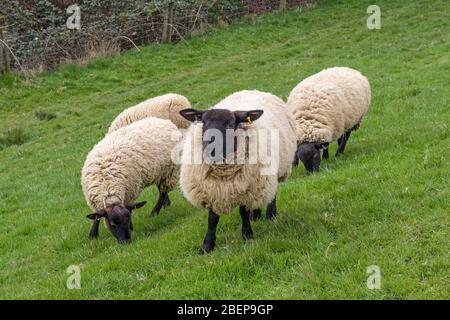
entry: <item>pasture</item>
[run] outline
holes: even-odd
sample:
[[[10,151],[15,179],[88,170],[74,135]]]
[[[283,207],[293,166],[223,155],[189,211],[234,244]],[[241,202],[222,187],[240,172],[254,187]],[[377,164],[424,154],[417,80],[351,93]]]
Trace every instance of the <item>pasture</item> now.
[[[234,299],[410,299],[449,298],[450,128],[450,31],[448,15],[450,3],[444,0],[395,1],[379,0],[375,3],[381,8],[382,28],[370,31],[366,25],[368,7],[373,1],[337,1],[321,1],[313,7],[243,19],[226,28],[215,29],[173,45],[151,45],[113,57],[96,59],[83,66],[68,62],[56,70],[36,76],[28,83],[11,74],[0,78],[0,298],[41,299]],[[92,223],[84,216],[91,212],[84,199],[80,184],[80,172],[87,153],[105,134],[110,123],[121,110],[153,96],[175,91],[188,97],[195,108],[205,109],[233,92],[243,89],[269,91],[286,99],[291,89],[305,77],[331,66],[348,66],[359,70],[372,82],[372,105],[360,129],[351,136],[345,154],[336,160],[333,155],[337,143],[331,146],[331,158],[323,163],[320,173],[308,175],[300,165],[278,192],[278,218],[273,223],[263,220],[253,223],[254,239],[245,242],[241,237],[238,209],[221,219],[218,229],[216,250],[210,254],[197,254],[207,227],[207,211],[191,206],[178,189],[171,193],[172,205],[155,217],[148,216],[157,196],[156,188],[147,189],[139,199],[150,202],[134,213],[133,243],[120,246],[102,223],[99,238],[93,242],[86,239]],[[81,265],[81,290],[68,290],[66,269],[71,265]],[[366,267],[377,265],[381,271],[381,290],[368,290]]]

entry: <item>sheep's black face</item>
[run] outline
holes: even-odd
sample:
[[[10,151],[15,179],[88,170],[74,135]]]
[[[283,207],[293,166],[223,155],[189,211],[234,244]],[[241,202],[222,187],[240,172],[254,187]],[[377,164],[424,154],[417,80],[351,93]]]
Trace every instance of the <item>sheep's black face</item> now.
[[[223,161],[227,155],[235,150],[234,142],[234,138],[227,137],[227,132],[234,132],[237,128],[238,123],[237,123],[235,114],[227,110],[221,110],[211,110],[203,113],[201,120],[203,124],[203,151],[208,160],[214,163]]]
[[[232,111],[225,109],[212,109],[204,111],[201,111],[193,109],[185,109],[179,112],[184,118],[192,122],[201,121],[203,125],[203,150],[206,157],[213,163],[222,162],[228,154],[234,152],[236,147],[235,140],[234,131],[238,129],[239,124],[246,122],[251,122],[257,120],[263,114],[263,110],[239,111]]]
[[[120,243],[126,243],[131,242],[131,232],[133,228],[132,223],[132,216],[131,214],[133,209],[142,207],[147,202],[143,202],[126,204],[124,205],[116,205],[99,211],[89,215],[87,217],[94,220],[100,220],[101,218],[105,218],[105,221],[108,228],[118,241]]]
[[[299,145],[297,151],[297,155],[298,159],[302,161],[307,171],[311,172],[315,172],[319,171],[321,160],[320,149],[320,145],[315,143],[306,142]]]
[[[111,233],[115,236],[119,243],[131,242],[131,227],[132,223],[131,218],[131,211],[124,207],[118,206],[114,206],[112,210],[106,215],[106,224]]]

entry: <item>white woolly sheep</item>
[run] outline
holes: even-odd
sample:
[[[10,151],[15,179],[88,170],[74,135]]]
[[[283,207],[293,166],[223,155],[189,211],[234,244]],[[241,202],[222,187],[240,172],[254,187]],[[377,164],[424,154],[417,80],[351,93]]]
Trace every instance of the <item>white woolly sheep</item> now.
[[[108,133],[110,133],[118,129],[128,125],[136,121],[149,117],[154,117],[172,121],[178,128],[185,129],[189,127],[190,122],[181,117],[179,113],[181,110],[192,107],[187,98],[181,95],[172,93],[167,94],[155,97],[142,102],[132,107],[126,109],[115,118],[109,128]]]
[[[208,230],[202,246],[202,252],[208,252],[214,249],[216,228],[219,220],[219,215],[231,212],[238,205],[242,220],[242,234],[244,239],[252,238],[253,234],[250,222],[252,210],[256,210],[268,204],[266,216],[272,220],[276,215],[276,194],[279,181],[284,181],[289,177],[292,166],[292,156],[296,150],[295,124],[284,102],[279,98],[271,94],[254,90],[237,92],[227,97],[211,109],[204,111],[189,109],[181,111],[181,115],[194,123],[187,132],[183,147],[183,152],[180,173],[180,184],[184,195],[194,205],[208,209]],[[261,156],[260,152],[266,152],[270,149],[267,162]],[[264,135],[269,138],[268,144],[264,145]],[[209,148],[216,142],[216,149]],[[200,155],[200,161],[192,160]],[[206,154],[211,151],[212,158]],[[245,161],[233,161],[237,158]],[[278,137],[278,141],[270,139]],[[261,151],[263,146],[266,151]]]
[[[356,70],[344,67],[335,67],[324,70],[305,79],[296,86],[290,94],[287,104],[293,115],[296,122],[296,133],[298,141],[298,148],[295,154],[294,164],[301,160],[307,170],[311,172],[319,170],[321,160],[320,149],[324,149],[323,156],[327,160],[329,156],[328,151],[329,143],[337,139],[339,146],[335,155],[338,156],[343,153],[351,132],[358,128],[364,116],[368,110],[371,98],[371,92],[370,85],[366,77]]]
[[[170,121],[157,118],[146,118],[108,134],[91,150],[87,156],[82,172],[81,184],[87,203],[95,212],[86,217],[95,220],[88,238],[95,239],[98,235],[99,220],[104,217],[107,226],[119,242],[126,242],[131,240],[131,210],[143,206],[146,202],[132,203],[146,187],[155,184],[161,194],[151,214],[158,214],[162,206],[171,204],[167,193],[177,185],[179,174],[179,165],[175,165],[172,159],[172,150],[181,139],[181,134],[175,125]]]

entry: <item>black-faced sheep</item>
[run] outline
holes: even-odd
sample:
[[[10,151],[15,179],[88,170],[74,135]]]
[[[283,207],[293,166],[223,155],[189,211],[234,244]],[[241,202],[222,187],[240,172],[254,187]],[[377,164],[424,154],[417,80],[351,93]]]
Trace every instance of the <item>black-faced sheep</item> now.
[[[127,242],[131,240],[132,221],[131,216],[131,210],[143,206],[146,202],[132,203],[145,188],[154,184],[159,188],[160,195],[152,213],[157,214],[163,206],[169,204],[168,192],[172,190],[178,182],[179,172],[179,166],[172,161],[172,151],[181,138],[181,134],[177,128],[171,121],[155,118],[146,118],[119,129],[106,135],[88,154],[82,172],[81,184],[87,203],[95,212],[86,217],[95,220],[88,238],[95,239],[98,235],[99,220],[104,217],[107,226],[119,242]]]
[[[244,239],[252,238],[253,234],[250,222],[251,211],[268,205],[267,216],[270,220],[276,216],[276,194],[279,181],[283,181],[289,177],[292,166],[292,156],[296,150],[295,124],[284,102],[274,95],[254,90],[255,91],[242,91],[232,94],[210,109],[205,111],[190,109],[181,111],[181,115],[193,123],[188,132],[184,143],[180,175],[180,184],[185,197],[194,205],[208,209],[208,230],[202,246],[202,252],[208,252],[214,249],[216,229],[220,215],[230,212],[239,205],[242,222],[242,234]]]
[[[326,160],[329,156],[328,149],[329,143],[337,139],[339,146],[336,153],[336,157],[344,152],[348,140],[352,131],[358,128],[364,116],[368,110],[371,98],[371,92],[369,83],[366,77],[356,70],[344,67],[337,67],[324,70],[305,79],[294,88],[290,94],[287,104],[293,115],[296,122],[296,131],[298,142],[298,148],[295,155],[294,164],[301,160],[309,172],[319,171],[321,160],[320,150],[324,149],[323,156]]]

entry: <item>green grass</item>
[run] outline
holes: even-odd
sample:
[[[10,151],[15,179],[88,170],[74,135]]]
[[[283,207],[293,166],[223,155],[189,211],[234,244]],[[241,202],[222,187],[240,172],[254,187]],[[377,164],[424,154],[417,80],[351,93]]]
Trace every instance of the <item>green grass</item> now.
[[[22,145],[10,144],[0,150],[0,298],[147,298],[276,298],[303,299],[307,298],[374,299],[450,298],[449,255],[450,169],[449,165],[450,35],[448,15],[450,4],[445,0],[396,1],[378,0],[382,15],[382,29],[368,31],[366,7],[374,1],[349,1],[324,1],[312,9],[270,14],[257,18],[253,25],[245,19],[226,29],[212,30],[206,35],[173,45],[150,46],[115,57],[92,61],[86,68],[67,63],[52,73],[44,73],[26,84],[13,74],[0,78],[0,133],[20,127],[26,138]],[[80,185],[80,171],[87,153],[104,134],[113,118],[123,109],[149,97],[172,91],[187,95],[195,107],[206,108],[234,91],[253,88],[272,92],[286,98],[293,86],[307,76],[329,66],[348,66],[361,70],[371,81],[373,96],[371,109],[361,127],[351,138],[344,157],[325,162],[320,173],[309,176],[300,166],[279,190],[279,217],[275,223],[261,221],[254,224],[255,239],[245,242],[241,239],[239,213],[223,217],[219,225],[216,251],[208,255],[197,254],[206,229],[206,213],[188,203],[178,189],[172,193],[172,205],[155,218],[149,218],[150,204],[134,213],[134,242],[129,245],[118,245],[102,224],[99,240],[87,241],[90,223],[85,217],[90,211],[84,200]],[[81,290],[66,290],[66,268],[71,264],[82,265]],[[377,264],[382,270],[382,290],[368,290],[366,267]],[[157,191],[152,187],[139,198],[155,202]],[[53,116],[51,121],[40,121],[35,115],[40,109]]]

